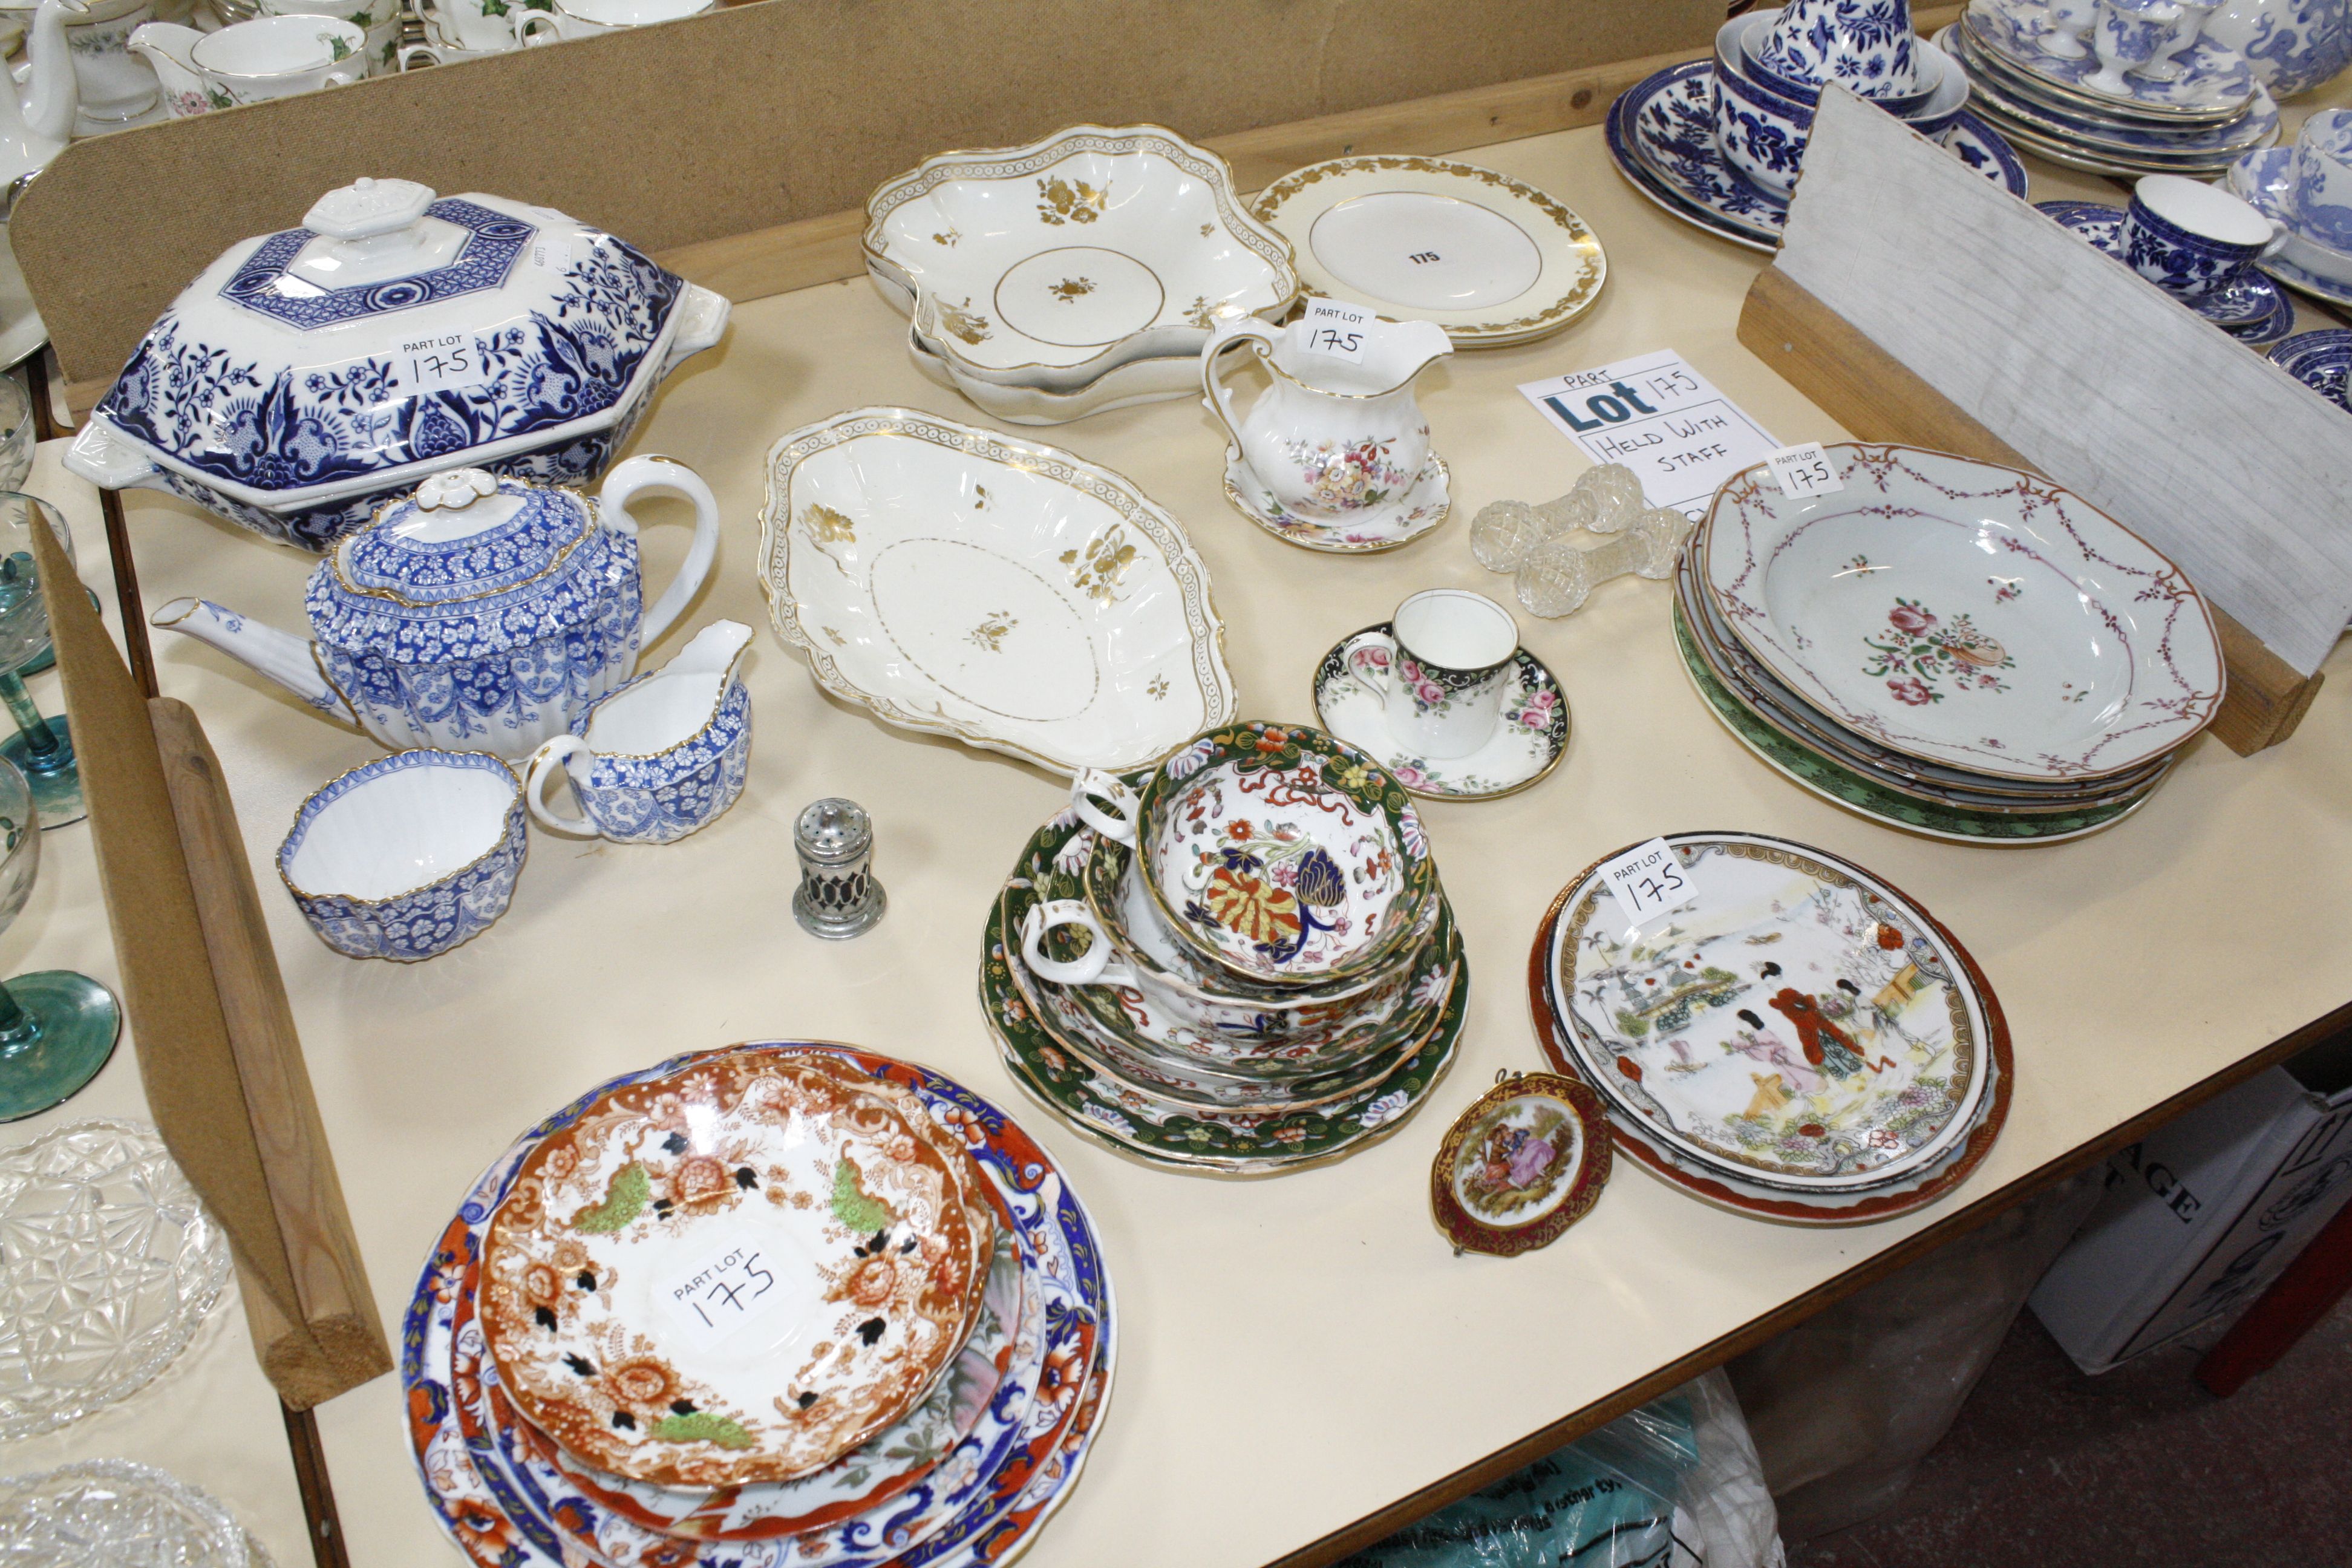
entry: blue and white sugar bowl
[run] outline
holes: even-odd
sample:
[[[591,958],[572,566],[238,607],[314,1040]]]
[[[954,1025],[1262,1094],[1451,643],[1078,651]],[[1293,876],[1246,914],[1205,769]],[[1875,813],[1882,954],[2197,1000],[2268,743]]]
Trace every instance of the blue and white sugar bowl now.
[[[204,599],[176,598],[155,612],[152,624],[193,636],[276,680],[327,716],[353,723],[387,746],[480,750],[518,761],[553,737],[573,731],[594,702],[631,677],[641,647],[658,638],[699,589],[714,561],[719,524],[715,497],[694,471],[662,458],[638,456],[614,467],[595,500],[568,489],[465,468],[436,476],[340,542],[312,573],[304,601],[314,640],[296,637]],[[627,509],[636,494],[672,490],[692,501],[696,532],[682,566],[649,609],[644,607],[637,525]]]
[[[684,360],[719,341],[730,310],[726,299],[670,274],[625,241],[548,209],[480,193],[445,197],[413,181],[363,179],[321,196],[298,226],[232,246],[182,292],[145,336],[64,458],[69,470],[105,489],[162,489],[271,539],[319,552],[433,473],[467,465],[534,480],[591,482],[625,441],[659,383]]]

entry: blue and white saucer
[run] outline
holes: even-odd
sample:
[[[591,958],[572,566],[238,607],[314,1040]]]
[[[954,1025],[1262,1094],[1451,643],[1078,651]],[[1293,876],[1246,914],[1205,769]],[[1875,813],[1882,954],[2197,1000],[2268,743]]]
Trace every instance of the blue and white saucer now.
[[[2352,330],[2328,329],[2299,334],[2283,341],[2270,351],[2270,359],[2348,413],[2352,415]]]
[[[1766,251],[1776,249],[1786,221],[1787,203],[1755,185],[1723,158],[1717,142],[1714,112],[1714,61],[1707,58],[1666,68],[1629,89],[1614,101],[1605,129],[1609,150],[1619,171],[1641,194],[1672,215],[1737,244]],[[1963,112],[1941,143],[1953,156],[2021,199],[2027,189],[2026,171],[2000,135],[1972,113]]]
[[[2294,330],[2294,309],[2291,300],[2269,277],[2251,268],[2226,288],[2198,300],[2181,300],[2181,303],[2245,343],[2258,347],[2277,342]],[[2119,231],[2125,217],[2123,209],[2094,203],[2054,201],[2036,204],[2036,208],[2119,263],[2127,265]]]
[[[2281,251],[2257,263],[2263,271],[2289,287],[2332,304],[2352,307],[2352,283],[2314,273],[2294,259],[2302,248],[2317,245],[2295,233],[2295,219],[2287,204],[2296,178],[2296,154],[2294,147],[2267,149],[2247,153],[2230,167],[2226,186],[2267,216],[2288,226],[2291,235]]]

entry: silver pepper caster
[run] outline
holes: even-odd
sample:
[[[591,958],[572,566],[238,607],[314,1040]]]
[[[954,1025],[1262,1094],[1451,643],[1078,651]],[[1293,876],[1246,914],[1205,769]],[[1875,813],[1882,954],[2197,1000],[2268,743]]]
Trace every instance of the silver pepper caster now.
[[[803,928],[824,940],[846,940],[862,934],[881,921],[887,907],[886,892],[871,873],[872,827],[868,815],[852,800],[835,797],[816,801],[804,809],[795,824],[794,841],[802,869],[802,881],[792,900],[794,916]]]

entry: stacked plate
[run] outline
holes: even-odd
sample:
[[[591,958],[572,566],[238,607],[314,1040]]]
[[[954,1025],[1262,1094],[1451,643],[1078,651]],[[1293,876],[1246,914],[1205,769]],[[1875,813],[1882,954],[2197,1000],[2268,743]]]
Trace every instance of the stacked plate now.
[[[1826,448],[1841,488],[1801,500],[1786,496],[1761,464],[1736,477],[1719,491],[1678,565],[1675,625],[1682,660],[1705,702],[1748,749],[1804,788],[1886,824],[1962,843],[2046,843],[2089,834],[2131,815],[2169,773],[2179,751],[2214,719],[2224,688],[2222,655],[2207,605],[2175,564],[2073,492],[2018,470],[1913,447],[1843,443]]]
[[[1657,72],[1618,97],[1605,126],[1611,155],[1619,171],[1643,195],[1670,214],[1731,242],[1759,250],[1777,250],[1820,89],[1756,65],[1783,13],[1777,7],[1734,16],[1717,34],[1713,59],[1691,61]],[[2001,136],[1969,110],[1969,83],[1949,59],[1931,48],[1916,54],[1918,87],[1905,99],[1883,104],[1969,166],[2021,198],[2027,190],[2027,174]]]
[[[1593,1085],[1604,1100],[1618,1148],[1686,1191],[1742,1212],[1797,1223],[1835,1226],[1895,1217],[1936,1202],[1962,1182],[1990,1151],[2005,1118],[2013,1073],[2007,1026],[1989,983],[1952,934],[1897,890],[1853,865],[1804,846],[1752,834],[1692,833],[1667,837],[1686,881],[1683,902],[1629,920],[1600,876],[1610,856],[1580,874],[1552,903],[1530,955],[1531,1005],[1542,1046],[1555,1070]]]
[[[1936,42],[1959,65],[1972,85],[1972,109],[2017,146],[2065,165],[2113,176],[2168,172],[2204,178],[2220,174],[2242,153],[2274,143],[2280,132],[2279,110],[2243,57],[2210,37],[2200,37],[2161,68],[2107,76],[2095,49],[2051,26],[2047,7],[2034,0],[1973,0],[1960,20],[1937,34]]]
[[[868,274],[889,301],[910,316],[909,354],[925,376],[1012,424],[1055,425],[1109,408],[1200,394],[1199,355],[1217,321],[1254,315],[1277,320],[1300,291],[1288,241],[1251,216],[1235,194],[1226,161],[1160,128],[1077,126],[1023,147],[944,153],[879,186],[869,198],[863,246]]]
[[[1364,753],[1311,728],[1249,722],[1210,731],[1153,770],[1081,776],[1074,804],[1031,838],[987,923],[981,979],[982,1006],[1012,1076],[1044,1104],[1099,1141],[1158,1163],[1194,1171],[1266,1173],[1339,1156],[1392,1129],[1426,1097],[1454,1055],[1467,1003],[1468,971],[1422,826],[1403,786]]]
[[[433,1508],[458,1545],[482,1568],[664,1564],[709,1568],[835,1568],[1002,1563],[1017,1552],[1075,1484],[1108,1393],[1113,1365],[1113,1305],[1092,1225],[1046,1154],[997,1110],[937,1073],[842,1046],[772,1041],[680,1058],[607,1084],[528,1131],[474,1184],[428,1263],[404,1323],[402,1368],[413,1450]]]

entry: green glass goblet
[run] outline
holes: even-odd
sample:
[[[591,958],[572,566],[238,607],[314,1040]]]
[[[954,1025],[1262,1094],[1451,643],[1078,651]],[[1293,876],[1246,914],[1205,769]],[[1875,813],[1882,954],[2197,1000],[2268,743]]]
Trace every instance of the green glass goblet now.
[[[119,1004],[105,985],[72,971],[44,971],[15,976],[0,985],[0,1122],[14,1121],[57,1106],[80,1090],[105,1065],[119,1037],[121,1017]],[[39,867],[41,837],[32,787],[18,768],[0,761],[0,931],[12,925],[29,898]]]
[[[26,689],[20,670],[50,649],[51,634],[33,551],[33,529],[46,519],[69,563],[73,557],[71,533],[61,515],[49,503],[18,492],[0,491],[0,700],[18,725],[18,732],[0,743],[0,756],[18,767],[31,784],[42,827],[53,828],[81,820],[87,811],[67,718],[44,718]]]

